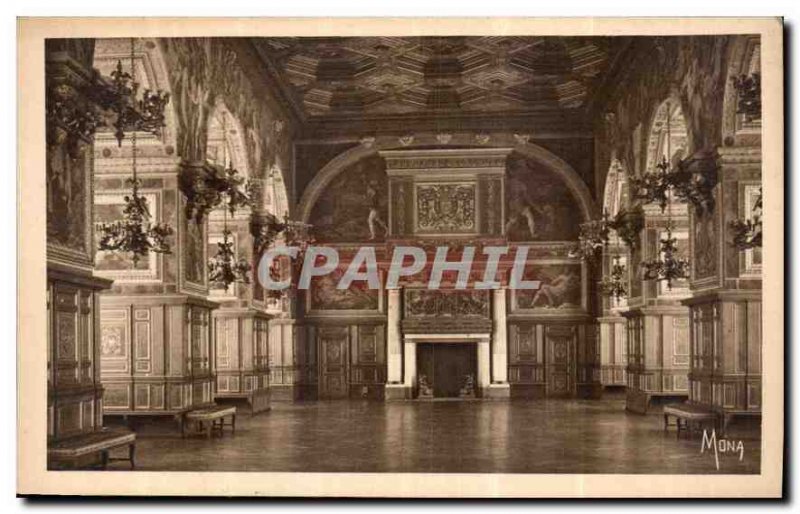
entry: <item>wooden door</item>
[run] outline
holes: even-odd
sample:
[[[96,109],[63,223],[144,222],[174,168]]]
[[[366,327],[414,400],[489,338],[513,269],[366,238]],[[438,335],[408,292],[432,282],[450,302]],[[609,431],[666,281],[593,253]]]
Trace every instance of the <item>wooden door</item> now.
[[[575,364],[576,332],[573,326],[548,326],[546,330],[547,338],[547,375],[546,380],[548,397],[570,397],[575,394],[576,372]]]
[[[347,327],[326,327],[320,329],[318,333],[319,383],[319,398],[326,399],[348,398],[348,332]]]

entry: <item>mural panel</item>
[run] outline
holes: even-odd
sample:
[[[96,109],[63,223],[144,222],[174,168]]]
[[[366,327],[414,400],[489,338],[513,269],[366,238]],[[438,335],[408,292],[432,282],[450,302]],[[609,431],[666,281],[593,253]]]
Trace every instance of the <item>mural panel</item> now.
[[[205,282],[205,274],[206,262],[204,254],[206,244],[203,235],[203,228],[193,221],[185,221],[186,225],[185,236],[184,266],[185,272],[185,281],[203,286]]]
[[[539,280],[541,284],[538,290],[514,290],[514,309],[553,311],[581,309],[582,305],[582,292],[581,267],[580,263],[570,264],[528,264],[524,276],[525,280]]]
[[[714,213],[707,213],[700,215],[695,214],[693,227],[694,231],[694,247],[695,279],[702,279],[715,276],[717,272],[717,247],[716,240],[717,228],[716,219]]]
[[[316,240],[327,242],[352,242],[372,240],[382,240],[386,237],[388,214],[387,183],[383,159],[378,156],[373,156],[360,161],[338,175],[325,190],[313,208],[310,220]]]
[[[87,219],[87,206],[86,201],[87,179],[90,175],[91,159],[86,152],[77,152],[71,156],[67,144],[47,147],[47,240],[49,244],[54,244],[77,252],[82,255],[87,253],[86,243]]]
[[[378,311],[380,307],[380,290],[370,289],[365,281],[354,281],[348,289],[337,289],[337,285],[346,269],[342,267],[329,274],[312,280],[308,296],[308,309],[312,311]]]
[[[513,155],[509,157],[506,182],[506,234],[511,241],[560,241],[577,239],[581,220],[581,210],[565,183],[554,173],[527,159]]]
[[[635,298],[639,298],[643,295],[641,266],[642,260],[641,236],[637,240],[637,244],[631,249],[630,258],[630,264],[628,268],[629,272],[629,292],[628,299]]]

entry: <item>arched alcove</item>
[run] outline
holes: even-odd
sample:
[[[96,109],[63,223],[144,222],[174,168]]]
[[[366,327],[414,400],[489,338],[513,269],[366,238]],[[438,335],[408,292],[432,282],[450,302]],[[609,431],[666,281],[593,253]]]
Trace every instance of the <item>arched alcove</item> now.
[[[629,207],[630,200],[628,188],[628,179],[625,167],[618,159],[613,158],[607,174],[603,196],[603,211],[611,219]],[[602,273],[604,279],[611,279],[612,265],[617,264],[624,266],[629,273],[628,265],[629,254],[615,230],[611,230],[609,245],[604,249]],[[609,297],[607,306],[612,309],[619,309],[627,306],[627,298],[623,297]],[[626,354],[625,350],[618,351],[620,357]],[[627,285],[628,280],[627,273],[624,279]],[[618,341],[622,342],[624,336],[620,336]]]
[[[672,165],[691,154],[691,141],[688,137],[687,126],[679,99],[671,97],[661,103],[656,109],[651,122],[647,141],[645,170],[651,172],[655,170],[658,163],[664,158]]]
[[[224,102],[217,100],[214,110],[209,114],[207,134],[206,159],[213,164],[224,167],[230,166],[246,179],[251,176],[249,162],[247,155],[241,124],[230,112]]]
[[[267,173],[264,185],[264,207],[267,212],[281,219],[289,214],[289,205],[286,185],[283,179],[283,173],[278,165],[272,165]]]
[[[725,85],[722,126],[722,145],[729,146],[742,143],[736,141],[736,135],[742,135],[749,136],[760,135],[761,127],[761,118],[755,119],[740,112],[739,99],[739,93],[735,86],[735,79],[745,77],[761,76],[761,45],[759,36],[737,36],[728,55],[728,64],[727,79]],[[744,143],[756,141],[751,140]]]
[[[235,170],[240,178],[246,181],[250,176],[249,162],[245,146],[244,135],[238,119],[232,115],[222,99],[217,99],[207,121],[205,157],[207,161],[221,170]],[[209,215],[207,256],[212,259],[219,250],[219,245],[227,236],[227,241],[233,243],[233,251],[237,258],[249,259],[250,249],[243,246],[250,244],[247,226],[250,215],[250,206],[241,206],[233,213],[229,212],[227,200],[223,200]],[[243,284],[231,283],[226,289],[219,284],[209,282],[210,295],[219,299],[226,298],[236,298],[238,294],[245,294],[249,286]],[[226,236],[224,230],[229,231]]]
[[[628,206],[629,196],[627,188],[627,176],[625,168],[618,159],[613,159],[609,168],[606,180],[603,197],[603,211],[613,218],[622,209]]]
[[[96,223],[109,223],[122,219],[126,196],[130,191],[128,180],[132,177],[134,138],[136,146],[136,169],[138,178],[142,181],[139,192],[146,199],[153,222],[166,223],[174,229],[178,227],[179,198],[170,191],[164,176],[176,172],[179,160],[175,152],[176,122],[173,102],[169,101],[164,109],[165,125],[158,133],[126,130],[122,142],[118,142],[111,127],[104,127],[94,134],[94,217]],[[145,90],[170,92],[166,66],[158,44],[151,38],[105,38],[95,40],[93,67],[104,77],[108,78],[121,64],[122,71],[133,75],[139,85],[138,92],[140,98]],[[175,270],[168,256],[152,252],[135,263],[126,252],[95,251],[95,266],[98,274],[115,280],[118,285],[128,282],[152,283],[175,280]],[[95,231],[95,249],[99,243],[100,231]],[[177,247],[176,235],[171,240],[173,249]]]
[[[380,150],[403,149],[411,149],[429,146],[435,142],[437,147],[443,148],[463,146],[470,138],[463,134],[453,135],[449,145],[440,143],[433,134],[415,135],[413,144],[400,143],[396,137],[386,136],[379,137],[345,151],[333,158],[318,172],[303,192],[297,208],[296,215],[299,220],[307,222],[318,199],[333,180],[342,172],[367,157],[377,155]],[[565,185],[575,200],[583,221],[595,218],[599,213],[590,191],[580,175],[565,161],[542,147],[529,142],[526,138],[511,134],[492,134],[489,142],[480,146],[501,148],[510,146],[515,152],[555,174]]]
[[[153,38],[138,38],[133,40],[133,58],[136,80],[139,84],[139,94],[146,90],[171,92],[165,60],[158,45]],[[104,76],[109,78],[120,62],[124,71],[131,73],[131,38],[103,38],[96,39],[93,66]],[[176,136],[176,122],[173,102],[169,101],[165,110],[165,126],[158,137],[152,134],[141,132],[137,134],[137,142],[146,145],[163,144],[166,155],[175,154]],[[118,146],[112,131],[98,131],[95,136],[95,147]],[[128,137],[122,144],[131,144]]]

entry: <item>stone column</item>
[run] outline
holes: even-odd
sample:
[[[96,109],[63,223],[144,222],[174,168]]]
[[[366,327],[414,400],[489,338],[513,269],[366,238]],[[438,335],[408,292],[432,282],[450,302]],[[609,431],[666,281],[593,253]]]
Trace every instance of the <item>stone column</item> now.
[[[101,291],[111,286],[111,281],[93,275],[95,251],[94,226],[95,222],[91,196],[93,175],[94,134],[92,128],[97,121],[93,100],[84,93],[92,88],[93,78],[92,66],[94,39],[48,39],[45,45],[46,108],[47,112],[46,180],[47,286],[47,440],[49,444],[102,429],[103,421],[102,407],[104,390],[99,381],[101,352],[98,308],[98,298]],[[66,464],[48,459],[48,469],[55,469]],[[93,464],[96,458],[88,454],[82,464]]]
[[[416,342],[410,341],[406,341],[404,344],[404,362],[405,366],[404,371],[404,380],[403,385],[408,398],[413,398],[417,378],[416,355]]]
[[[508,383],[508,351],[506,311],[507,313],[506,288],[501,287],[493,291],[492,316],[491,367],[491,384],[487,394],[491,397],[502,397],[506,398],[510,396],[510,387]]]
[[[692,297],[683,301],[691,310],[690,402],[716,413],[723,422],[723,430],[734,417],[759,416],[762,408],[762,248],[738,248],[733,244],[734,230],[731,224],[734,220],[753,219],[756,199],[762,184],[760,135],[752,130],[735,133],[736,146],[718,148],[719,183],[715,189],[715,205],[713,213],[692,212]]]
[[[396,384],[402,382],[402,356],[400,322],[400,289],[388,289],[387,326],[387,381],[391,384]]]
[[[653,280],[645,280],[641,274],[631,275],[628,309],[619,313],[626,319],[629,350],[629,363],[627,369],[626,410],[645,414],[654,400],[664,402],[688,398],[689,344],[688,308],[682,306],[680,301],[689,295],[687,280],[675,280],[670,290],[666,283]],[[641,262],[660,258],[660,241],[665,235],[669,218],[668,213],[662,213],[658,205],[646,204],[643,208],[645,225],[636,248],[631,255],[630,270],[638,269]],[[672,233],[679,243],[679,258],[688,257],[688,205],[683,203],[674,203],[671,208]]]
[[[490,390],[490,342],[488,338],[487,339],[478,341],[477,346],[478,355],[477,362],[477,385],[483,396],[491,395]]]
[[[387,382],[385,390],[385,395],[386,399],[404,399],[406,396],[406,389],[403,378],[403,365],[402,338],[400,326],[400,289],[389,289],[387,292],[388,299],[387,304]]]

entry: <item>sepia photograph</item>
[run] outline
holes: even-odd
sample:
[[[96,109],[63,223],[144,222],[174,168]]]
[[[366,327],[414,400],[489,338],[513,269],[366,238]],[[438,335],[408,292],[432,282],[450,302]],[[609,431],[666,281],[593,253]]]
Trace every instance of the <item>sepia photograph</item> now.
[[[783,27],[780,18],[645,19],[371,20],[194,19],[19,18],[20,181],[18,395],[18,494],[502,497],[563,496],[775,497],[781,495],[784,444],[783,222]]]

